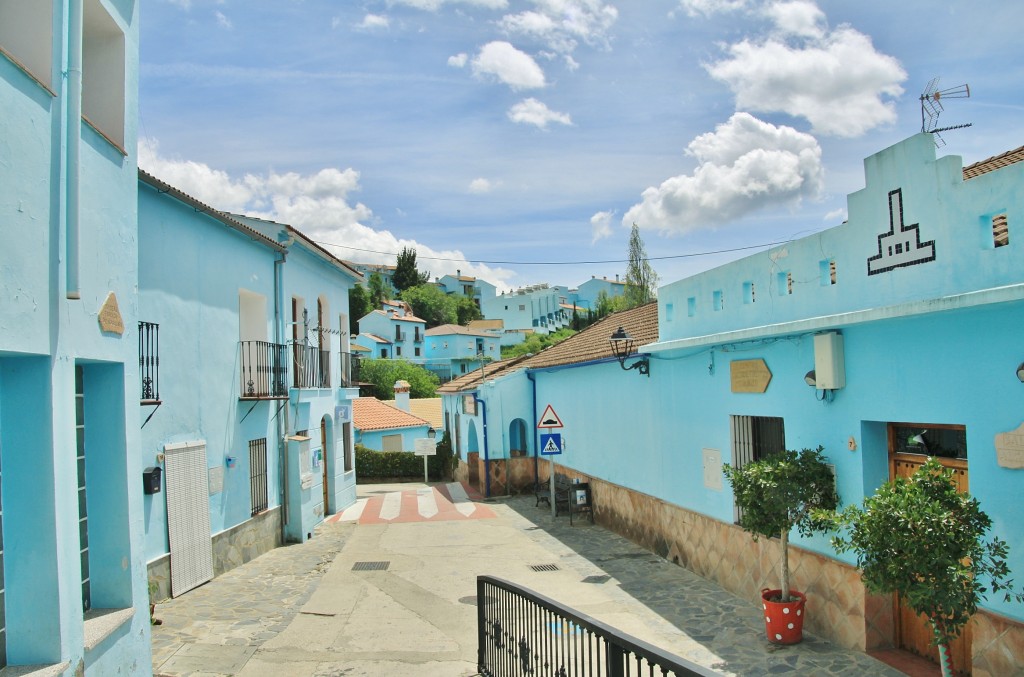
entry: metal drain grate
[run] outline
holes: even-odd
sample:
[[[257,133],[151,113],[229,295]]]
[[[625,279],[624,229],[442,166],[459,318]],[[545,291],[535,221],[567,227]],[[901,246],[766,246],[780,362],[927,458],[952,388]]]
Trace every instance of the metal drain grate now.
[[[388,561],[365,561],[363,562],[357,562],[352,566],[352,571],[387,571],[391,563]]]
[[[554,564],[537,564],[533,565],[529,565],[531,569],[536,572],[543,572],[560,571],[558,565]]]
[[[605,583],[612,577],[609,575],[592,575],[582,579],[582,583],[601,584]]]

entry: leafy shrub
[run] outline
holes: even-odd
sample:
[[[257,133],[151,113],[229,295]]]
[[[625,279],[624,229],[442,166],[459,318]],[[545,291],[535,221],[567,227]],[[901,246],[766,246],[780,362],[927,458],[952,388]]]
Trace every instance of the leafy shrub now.
[[[423,478],[423,458],[411,452],[386,452],[370,449],[358,443],[355,447],[357,477],[361,479],[374,478]],[[444,461],[441,455],[428,456],[428,475],[430,479],[435,481],[443,479],[441,473]]]

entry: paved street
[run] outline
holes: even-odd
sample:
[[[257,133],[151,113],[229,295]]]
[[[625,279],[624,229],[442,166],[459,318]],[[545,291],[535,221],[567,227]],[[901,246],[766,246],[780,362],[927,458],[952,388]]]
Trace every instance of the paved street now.
[[[309,543],[279,548],[177,599],[158,604],[156,616],[164,623],[153,628],[154,674],[169,676],[305,677],[427,675],[450,677],[476,674],[475,576],[493,574],[537,591],[655,645],[728,675],[901,676],[898,672],[861,653],[842,650],[808,634],[802,644],[783,648],[766,642],[759,609],[687,571],[586,520],[570,527],[566,515],[553,519],[548,508],[536,508],[532,497],[512,497],[485,503],[471,500],[461,485],[359,485],[359,504],[321,525]],[[536,564],[554,564],[550,571],[533,571]]]

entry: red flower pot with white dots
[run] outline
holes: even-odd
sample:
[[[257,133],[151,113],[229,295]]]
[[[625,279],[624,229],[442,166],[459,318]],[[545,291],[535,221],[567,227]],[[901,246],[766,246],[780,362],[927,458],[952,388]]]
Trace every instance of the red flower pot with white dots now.
[[[794,644],[802,641],[802,629],[806,599],[805,595],[790,589],[790,594],[794,599],[788,602],[776,601],[781,598],[781,590],[762,589],[761,593],[765,620],[767,637],[770,642],[778,644]]]

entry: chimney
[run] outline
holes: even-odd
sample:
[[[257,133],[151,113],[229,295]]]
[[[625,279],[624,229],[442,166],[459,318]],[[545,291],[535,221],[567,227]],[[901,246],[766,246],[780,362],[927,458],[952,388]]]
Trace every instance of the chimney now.
[[[411,385],[406,381],[400,380],[395,382],[394,386],[395,406],[400,410],[411,413],[410,402],[410,393]]]
[[[619,274],[616,274],[615,279],[616,282],[619,282]]]
[[[461,277],[461,269],[457,269],[457,276]]]

